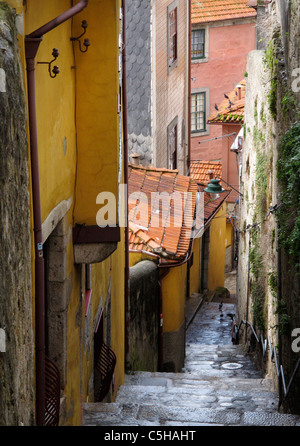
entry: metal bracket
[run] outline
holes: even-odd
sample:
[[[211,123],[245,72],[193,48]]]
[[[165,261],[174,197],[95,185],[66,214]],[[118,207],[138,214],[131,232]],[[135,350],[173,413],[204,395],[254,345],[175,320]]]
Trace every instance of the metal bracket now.
[[[54,59],[49,62],[36,62],[39,64],[47,64],[48,66],[48,68],[49,74],[51,78],[55,78],[60,71],[58,66],[55,65],[51,71],[51,66],[54,61],[58,58],[59,54],[59,53],[58,49],[54,48],[52,54],[52,55]]]
[[[83,44],[83,45],[85,48],[86,49],[82,49],[81,37],[86,33],[86,30],[88,26],[88,24],[86,20],[83,20],[81,26],[82,27],[84,31],[83,32],[80,36],[76,37],[72,37],[69,39],[73,42],[76,41],[78,41],[80,51],[84,53],[87,52],[88,48],[91,44],[88,38],[84,39]]]

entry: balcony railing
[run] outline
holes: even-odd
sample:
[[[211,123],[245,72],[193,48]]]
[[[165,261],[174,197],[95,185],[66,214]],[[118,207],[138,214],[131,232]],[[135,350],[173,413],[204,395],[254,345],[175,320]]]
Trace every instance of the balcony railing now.
[[[116,362],[116,357],[113,351],[104,343],[102,343],[100,353],[98,359],[96,363],[95,372],[95,401],[100,402],[102,401],[109,391],[111,383],[113,378],[114,370]]]
[[[262,348],[263,357],[265,357],[266,353],[269,347],[270,357],[271,361],[275,363],[278,379],[281,379],[283,390],[283,394],[284,398],[287,398],[296,375],[300,368],[300,358],[297,362],[291,377],[287,386],[283,367],[279,362],[277,354],[276,346],[272,346],[271,340],[268,335],[268,339],[264,339],[262,335],[261,335],[260,339],[256,332],[253,326],[247,321],[241,320],[237,330],[239,332],[243,323],[247,328],[247,326],[251,328],[253,334],[257,342]]]
[[[60,374],[58,369],[55,363],[53,363],[46,355],[45,360],[45,426],[58,426],[59,422],[60,404]]]

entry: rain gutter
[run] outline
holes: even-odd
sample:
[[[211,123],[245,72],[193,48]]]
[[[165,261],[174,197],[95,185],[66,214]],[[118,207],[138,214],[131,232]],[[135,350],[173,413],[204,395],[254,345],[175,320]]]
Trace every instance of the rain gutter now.
[[[187,130],[188,138],[188,158],[187,163],[188,173],[190,169],[191,155],[191,32],[192,34],[191,25],[191,0],[189,0],[188,5],[188,132]]]
[[[125,0],[122,0],[123,31],[122,66],[122,73],[123,77],[122,82],[123,110],[123,127],[124,149],[124,180],[126,193],[125,200],[125,276],[125,296],[124,294],[125,302],[125,370],[129,368],[129,324],[130,319],[129,308],[130,291],[129,284],[130,277],[129,276],[129,239],[128,216],[128,144],[128,130],[127,107],[127,83],[126,78],[127,74],[126,55],[126,21]]]
[[[25,37],[25,50],[27,77],[29,122],[31,165],[32,187],[33,213],[34,229],[35,263],[35,305],[36,369],[36,423],[39,427],[45,424],[45,318],[45,288],[44,265],[42,234],[41,207],[40,194],[39,166],[38,149],[37,124],[35,82],[35,58],[40,44],[44,35],[71,18],[87,7],[89,0],[81,0],[79,3]]]

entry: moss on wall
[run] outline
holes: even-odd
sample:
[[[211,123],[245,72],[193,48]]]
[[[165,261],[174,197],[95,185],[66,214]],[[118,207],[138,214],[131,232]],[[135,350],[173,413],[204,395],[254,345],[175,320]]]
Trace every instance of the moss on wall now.
[[[283,247],[289,255],[296,259],[300,256],[300,172],[300,121],[291,126],[282,139],[279,148],[279,157],[277,165],[277,174],[281,190],[281,203],[278,215],[278,219],[280,226],[279,238],[281,247]]]
[[[259,230],[256,228],[254,228],[251,233],[251,248],[249,252],[249,259],[251,270],[252,275],[252,279],[250,283],[250,288],[252,300],[253,322],[254,326],[259,330],[264,331],[266,326],[266,310],[265,306],[266,300],[265,284],[264,281],[265,275],[263,257],[260,246],[260,239]]]
[[[23,89],[23,79],[20,66],[19,52],[15,26],[15,12],[3,2],[0,2],[0,67],[1,71],[0,110],[0,225],[0,327],[5,328],[6,336],[6,352],[0,354],[0,425],[34,425],[34,379],[32,313],[30,247],[28,150],[26,128],[25,95]]]

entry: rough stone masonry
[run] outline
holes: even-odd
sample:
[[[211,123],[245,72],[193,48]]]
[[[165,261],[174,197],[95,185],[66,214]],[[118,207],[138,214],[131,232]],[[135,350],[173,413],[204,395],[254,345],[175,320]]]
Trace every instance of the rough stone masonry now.
[[[32,311],[30,237],[28,149],[26,126],[26,119],[25,96],[23,88],[23,75],[20,63],[19,51],[15,25],[15,14],[6,3],[0,1],[0,229],[0,327],[5,333],[5,345],[0,354],[0,425],[34,425],[34,410],[33,379],[34,373],[33,350]]]

